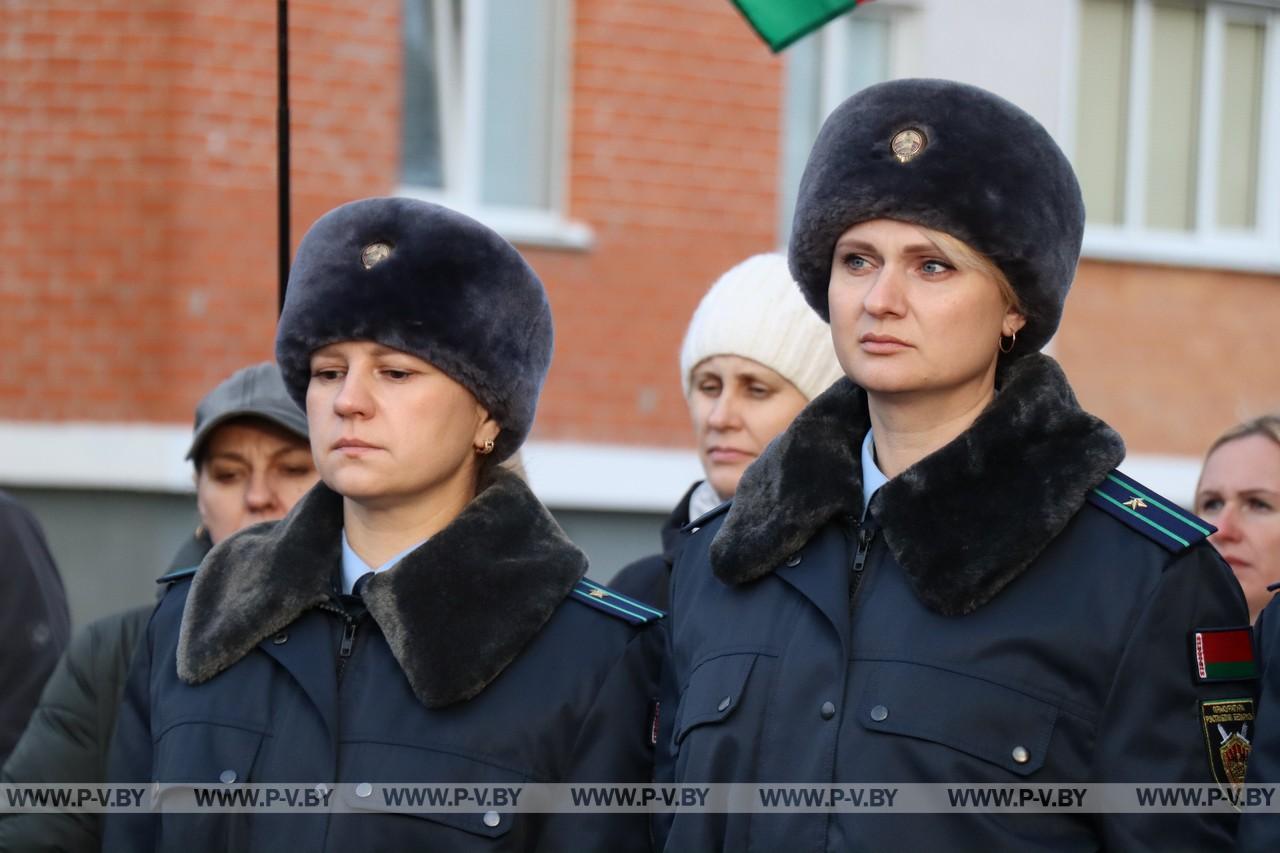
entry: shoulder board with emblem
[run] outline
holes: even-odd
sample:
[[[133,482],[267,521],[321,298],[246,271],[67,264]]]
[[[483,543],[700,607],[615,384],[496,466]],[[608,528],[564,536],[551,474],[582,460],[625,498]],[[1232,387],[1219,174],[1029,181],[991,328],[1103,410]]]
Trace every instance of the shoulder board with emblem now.
[[[157,578],[155,582],[158,584],[170,584],[193,576],[199,568],[199,565],[192,566],[173,570]]]
[[[664,612],[587,579],[583,577],[573,588],[569,597],[622,620],[634,625],[641,625],[661,619],[667,616]]]
[[[1217,530],[1214,526],[1177,506],[1174,502],[1163,497],[1115,469],[1087,495],[1089,502],[1173,552],[1179,552],[1204,539]]]
[[[707,512],[692,520],[687,524],[681,528],[681,532],[691,533],[710,522],[730,509],[732,504],[732,498],[723,502]]]

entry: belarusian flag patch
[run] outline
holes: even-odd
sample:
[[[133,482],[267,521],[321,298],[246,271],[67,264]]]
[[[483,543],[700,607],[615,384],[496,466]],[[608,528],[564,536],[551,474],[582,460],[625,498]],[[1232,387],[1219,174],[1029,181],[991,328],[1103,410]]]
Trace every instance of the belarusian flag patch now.
[[[1199,683],[1210,682],[1252,680],[1257,678],[1257,668],[1253,652],[1252,629],[1247,626],[1238,628],[1198,629],[1192,633],[1192,672]]]

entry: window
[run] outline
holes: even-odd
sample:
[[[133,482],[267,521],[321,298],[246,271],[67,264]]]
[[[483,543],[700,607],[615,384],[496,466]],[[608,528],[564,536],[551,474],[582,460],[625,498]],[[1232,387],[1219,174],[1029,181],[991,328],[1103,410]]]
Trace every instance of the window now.
[[[779,230],[779,240],[785,245],[789,237],[795,201],[806,161],[821,125],[832,110],[848,97],[866,86],[888,79],[890,74],[890,17],[884,13],[874,14],[870,8],[859,5],[856,12],[837,19],[788,48],[785,78]]]
[[[1075,162],[1082,183],[1089,220],[1084,250],[1093,256],[1256,269],[1280,269],[1280,3],[1173,0],[1082,0],[1078,60]]]
[[[405,0],[403,8],[404,92],[401,157],[402,192],[446,204],[477,216],[513,240],[573,244],[589,241],[589,231],[561,220],[567,151],[568,0]]]

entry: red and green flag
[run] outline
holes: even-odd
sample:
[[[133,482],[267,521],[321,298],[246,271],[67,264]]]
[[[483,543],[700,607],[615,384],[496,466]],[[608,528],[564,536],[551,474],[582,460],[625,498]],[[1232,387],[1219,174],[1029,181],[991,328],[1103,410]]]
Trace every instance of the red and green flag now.
[[[859,4],[871,0],[731,0],[760,36],[775,53]]]
[[[1246,627],[1234,629],[1204,629],[1193,633],[1192,651],[1195,669],[1199,682],[1256,679],[1257,669],[1254,658],[1251,631]]]

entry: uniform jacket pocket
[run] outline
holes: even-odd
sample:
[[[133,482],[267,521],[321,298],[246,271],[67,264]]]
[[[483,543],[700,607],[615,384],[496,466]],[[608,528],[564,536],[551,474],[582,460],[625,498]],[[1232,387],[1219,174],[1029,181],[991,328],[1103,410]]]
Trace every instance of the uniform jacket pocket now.
[[[252,769],[264,737],[263,733],[252,728],[203,722],[186,722],[172,725],[160,735],[156,747],[154,778],[162,782],[233,783],[251,781]]]
[[[1059,711],[1054,705],[989,680],[929,666],[903,662],[876,662],[864,695],[858,700],[858,717],[865,729],[938,743],[990,763],[1018,776],[1028,776],[1043,767]]]
[[[674,743],[678,747],[691,731],[700,726],[717,723],[729,718],[741,703],[746,684],[756,659],[755,654],[729,654],[705,660],[694,669],[681,697],[674,735]]]
[[[474,797],[480,788],[470,789],[467,783],[483,786],[519,785],[530,780],[528,775],[470,756],[402,744],[362,741],[343,744],[344,777],[355,785],[345,787],[345,804],[354,811],[386,811],[384,794],[399,797],[418,786],[449,783],[450,789],[465,788]],[[475,810],[463,812],[430,812],[431,805],[424,801],[419,811],[417,804],[401,799],[402,806],[413,806],[414,811],[397,811],[404,817],[447,826],[472,835],[493,838],[505,836],[515,828],[521,816],[512,812],[509,803],[489,803],[477,801]],[[393,794],[390,789],[401,789]]]

